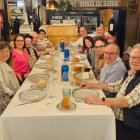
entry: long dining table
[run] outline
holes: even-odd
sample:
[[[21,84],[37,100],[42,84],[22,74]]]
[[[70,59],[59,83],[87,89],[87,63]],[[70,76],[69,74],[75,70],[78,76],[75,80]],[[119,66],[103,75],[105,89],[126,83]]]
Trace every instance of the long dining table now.
[[[69,82],[65,82],[61,81],[61,66],[64,62],[63,61],[63,53],[58,54],[58,51],[56,56],[56,53],[54,58],[55,62],[55,69],[56,69],[54,73],[49,73],[49,81],[47,84],[46,89],[41,91],[46,93],[46,96],[41,100],[35,102],[24,104],[25,102],[19,97],[20,93],[26,90],[31,89],[31,85],[33,85],[32,81],[30,81],[28,77],[33,74],[39,74],[41,73],[46,74],[46,69],[40,69],[35,66],[34,67],[29,75],[17,92],[6,109],[3,113],[0,118],[0,140],[116,140],[115,119],[114,113],[110,107],[101,105],[90,105],[86,104],[82,101],[83,102],[78,102],[72,97],[72,102],[76,104],[75,110],[68,111],[60,110],[57,106],[62,100],[63,95],[62,94],[62,88],[69,88],[73,90],[80,87],[73,85]],[[40,63],[46,63],[45,55],[37,61],[36,65]],[[99,94],[100,98],[104,96],[103,90],[96,90]],[[89,66],[87,59],[83,59],[79,62],[85,63]],[[95,82],[96,82],[95,77],[89,80]],[[71,67],[71,61],[66,63]],[[93,75],[92,71],[89,72]],[[82,54],[78,54],[79,56]]]

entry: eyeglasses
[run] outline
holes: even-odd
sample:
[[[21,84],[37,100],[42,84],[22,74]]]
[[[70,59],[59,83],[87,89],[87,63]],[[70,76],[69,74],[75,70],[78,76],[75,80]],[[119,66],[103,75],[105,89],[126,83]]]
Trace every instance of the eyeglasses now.
[[[95,46],[96,49],[105,47],[105,45],[101,45],[99,46]]]
[[[0,52],[1,54],[10,53],[10,50],[5,50],[7,51],[0,50]]]
[[[25,41],[23,40],[16,40],[16,42],[18,42],[19,44],[19,42],[23,43]]]
[[[140,57],[132,56],[129,57],[132,59],[140,59]]]
[[[45,35],[45,33],[39,33],[39,35]]]
[[[110,55],[119,54],[114,52],[107,53],[109,52],[104,52],[104,55]]]

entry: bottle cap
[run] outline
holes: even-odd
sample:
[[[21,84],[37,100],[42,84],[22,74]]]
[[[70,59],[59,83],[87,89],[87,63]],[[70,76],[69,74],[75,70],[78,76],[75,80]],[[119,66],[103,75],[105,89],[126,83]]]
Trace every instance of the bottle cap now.
[[[69,66],[65,64],[65,65],[62,66],[62,70],[64,71],[68,71],[69,70]]]

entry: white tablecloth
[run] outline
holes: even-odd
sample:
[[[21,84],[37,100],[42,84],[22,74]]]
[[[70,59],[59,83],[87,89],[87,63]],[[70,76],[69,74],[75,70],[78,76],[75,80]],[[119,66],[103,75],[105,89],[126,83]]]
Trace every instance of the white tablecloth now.
[[[52,80],[55,76],[55,78],[52,83],[52,87],[50,90],[55,97],[51,99],[48,95],[42,100],[38,102],[24,105],[18,106],[17,105],[24,102],[19,98],[19,93],[25,89],[29,89],[32,83],[27,78],[10,103],[2,115],[0,119],[0,130],[1,128],[0,140],[116,140],[115,127],[115,117],[111,108],[106,106],[98,105],[88,105],[84,103],[78,103],[72,99],[72,101],[76,103],[77,107],[76,110],[68,112],[64,112],[56,108],[56,105],[61,102],[62,98],[62,89],[66,86],[73,88],[76,88],[61,82],[60,73],[60,69],[61,61],[58,57],[56,65],[57,67],[57,73],[52,74]],[[35,68],[34,68],[30,74],[39,72],[43,73],[45,71]],[[100,90],[98,90],[100,96],[103,96],[103,92]],[[40,59],[38,63],[45,61]]]

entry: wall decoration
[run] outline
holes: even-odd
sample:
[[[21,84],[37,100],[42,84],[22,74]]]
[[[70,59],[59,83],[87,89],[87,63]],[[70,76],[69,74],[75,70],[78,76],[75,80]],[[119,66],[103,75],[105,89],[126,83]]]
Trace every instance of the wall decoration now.
[[[138,8],[139,2],[139,0],[129,0],[128,7],[128,12],[133,15],[134,14],[135,14]]]

